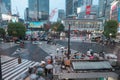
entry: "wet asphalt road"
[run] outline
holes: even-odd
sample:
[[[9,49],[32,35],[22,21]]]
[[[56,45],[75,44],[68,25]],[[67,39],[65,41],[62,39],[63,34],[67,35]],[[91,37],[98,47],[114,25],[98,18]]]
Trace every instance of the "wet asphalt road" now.
[[[95,52],[103,52],[110,53],[114,50],[114,46],[111,46],[107,45],[109,46],[105,45],[100,45],[102,44],[91,42],[93,43],[86,42],[82,42],[78,41],[80,42],[73,42],[75,41],[72,42],[71,40],[70,45],[71,49],[73,49],[80,52],[85,53],[90,49],[91,49]],[[62,45],[68,47],[68,42],[66,41],[62,41],[58,40],[57,43]]]
[[[25,42],[25,47],[22,49],[25,49],[25,51],[21,53],[15,55],[11,55],[17,50],[15,49],[19,48],[19,45],[8,49],[4,50],[1,51],[2,54],[7,55],[14,57],[16,57],[20,56],[24,59],[28,59],[28,60],[40,62],[42,60],[47,56],[49,55],[39,47],[37,46],[39,45],[33,44],[29,41],[30,42],[26,41],[28,42]],[[93,51],[98,52],[102,52],[103,51],[108,53],[111,52],[114,48],[114,46],[111,46],[111,49],[110,46],[104,46],[97,43],[93,43],[79,42],[73,42],[71,41],[70,45],[71,43],[71,49],[73,49],[80,52],[85,53],[90,49],[93,49]],[[59,40],[55,42],[57,42],[57,43],[67,47],[68,44],[67,41],[61,41]]]
[[[16,50],[16,49],[20,48],[19,45],[13,47],[3,50],[2,49],[0,53],[3,55],[7,55],[9,56],[16,57],[21,56],[21,58],[33,61],[40,62],[42,59],[43,61],[45,57],[49,55],[36,45],[31,43],[32,42],[28,42],[26,43],[25,44],[25,45],[23,49],[24,49],[24,51],[17,54],[12,55]]]

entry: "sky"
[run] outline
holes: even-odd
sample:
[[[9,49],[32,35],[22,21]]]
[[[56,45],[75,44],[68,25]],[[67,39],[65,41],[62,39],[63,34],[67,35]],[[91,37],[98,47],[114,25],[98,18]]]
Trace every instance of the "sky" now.
[[[18,12],[19,12],[19,14],[20,18],[24,18],[24,11],[27,6],[28,8],[28,4],[27,1],[29,0],[11,0],[12,8],[11,6],[12,10],[12,13],[15,14]],[[64,9],[65,11],[65,0],[56,0],[58,1],[54,0],[50,0],[50,14],[52,10],[56,8],[58,9],[56,10],[60,9]],[[50,20],[55,21],[57,20],[57,18],[58,14],[56,13],[52,19]],[[96,4],[98,3],[98,0],[93,0],[93,3]]]
[[[11,0],[12,5],[11,9],[12,7],[12,14],[17,14],[15,13],[19,12],[20,18],[24,18],[24,11],[27,6],[28,8],[28,5],[27,1],[29,0]],[[65,0],[60,0],[56,1],[54,0],[50,0],[50,14],[52,10],[56,8],[58,9],[56,10],[61,9],[65,9]],[[53,21],[56,21],[58,15],[57,12],[51,20]]]

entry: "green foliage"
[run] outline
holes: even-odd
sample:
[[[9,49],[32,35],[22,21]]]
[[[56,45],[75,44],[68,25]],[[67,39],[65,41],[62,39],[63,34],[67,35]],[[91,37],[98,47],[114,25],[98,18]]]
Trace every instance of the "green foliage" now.
[[[5,30],[2,28],[0,28],[0,37],[4,37],[5,35]]]
[[[103,32],[105,36],[109,38],[110,36],[110,32],[112,34],[111,37],[115,38],[117,34],[118,22],[115,20],[108,20],[110,21],[105,22],[104,31],[105,32]]]
[[[44,24],[44,28],[43,28],[47,33],[50,28],[50,25],[48,24]]]
[[[63,24],[59,22],[56,22],[51,25],[51,29],[58,32],[64,31],[64,25]]]
[[[25,36],[25,32],[26,32],[25,26],[21,23],[15,22],[17,23],[9,23],[8,26],[8,32],[9,36],[17,37],[21,38]]]

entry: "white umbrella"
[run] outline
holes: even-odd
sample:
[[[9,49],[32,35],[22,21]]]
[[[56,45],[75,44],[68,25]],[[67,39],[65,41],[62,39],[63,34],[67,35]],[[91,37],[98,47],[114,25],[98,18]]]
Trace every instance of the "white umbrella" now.
[[[49,64],[47,65],[46,66],[47,69],[52,69],[53,67],[53,65],[51,64]]]
[[[52,57],[49,56],[45,57],[45,59],[52,59],[50,58]]]
[[[45,61],[41,61],[42,65],[43,64],[47,63]]]
[[[44,71],[43,68],[38,68],[37,71],[43,72]]]
[[[44,78],[40,76],[41,77],[37,80],[46,80]]]
[[[32,79],[36,79],[37,77],[37,75],[35,74],[31,74],[30,77]]]

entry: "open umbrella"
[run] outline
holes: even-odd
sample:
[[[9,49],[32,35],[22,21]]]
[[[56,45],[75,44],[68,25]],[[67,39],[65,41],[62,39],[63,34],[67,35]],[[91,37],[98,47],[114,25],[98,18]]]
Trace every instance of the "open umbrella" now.
[[[51,59],[51,58],[52,57],[49,56],[45,57],[46,60]]]
[[[43,72],[44,71],[43,68],[38,68],[37,71]]]
[[[48,64],[47,66],[46,64],[46,69],[52,69],[53,67],[53,65],[52,64]]]
[[[36,79],[37,77],[37,75],[35,74],[31,74],[30,77],[32,79]]]
[[[37,75],[41,76],[42,75],[44,71],[43,68],[38,68],[37,71]]]

